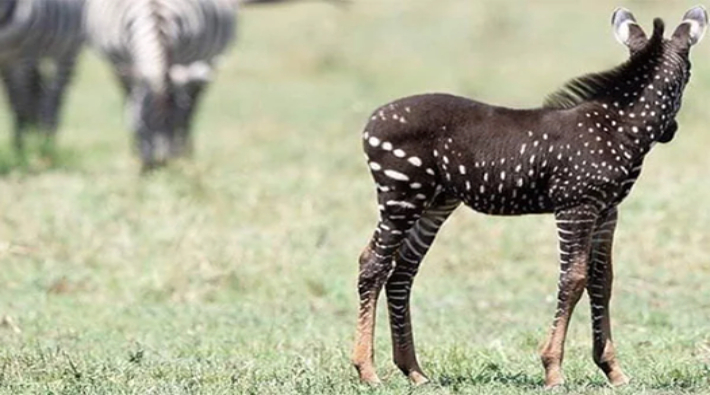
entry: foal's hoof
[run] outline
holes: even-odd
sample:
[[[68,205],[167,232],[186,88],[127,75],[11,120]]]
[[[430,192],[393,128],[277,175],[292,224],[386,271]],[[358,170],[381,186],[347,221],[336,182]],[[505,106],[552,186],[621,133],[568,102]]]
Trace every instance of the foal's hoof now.
[[[361,373],[359,377],[361,382],[368,385],[373,386],[377,386],[381,384],[381,381],[375,372],[369,372],[367,373]]]
[[[410,381],[416,386],[424,385],[425,384],[429,382],[429,380],[423,373],[415,371],[411,371],[408,376]]]
[[[627,385],[630,381],[630,380],[624,373],[620,372],[611,372],[608,377],[609,383],[611,386],[616,387]]]
[[[564,387],[564,382],[559,382],[561,383],[547,384],[545,385],[544,389],[547,391],[553,391],[562,390]]]
[[[564,379],[559,375],[554,375],[556,376],[546,378],[545,383],[545,390],[553,390],[562,388],[564,384]]]

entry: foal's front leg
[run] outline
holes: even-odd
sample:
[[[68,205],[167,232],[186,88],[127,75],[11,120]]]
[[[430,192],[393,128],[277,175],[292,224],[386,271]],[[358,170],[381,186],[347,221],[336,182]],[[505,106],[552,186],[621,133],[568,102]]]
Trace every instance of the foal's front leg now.
[[[594,229],[598,214],[596,209],[591,206],[581,206],[570,209],[561,210],[556,213],[559,243],[561,269],[558,285],[558,300],[556,313],[549,336],[541,351],[541,357],[545,372],[545,386],[549,388],[561,385],[564,381],[561,368],[564,352],[564,344],[570,319],[575,306],[585,289],[587,282],[590,249],[591,245],[591,235]]]
[[[599,218],[592,239],[591,259],[589,270],[589,279],[587,290],[590,299],[592,318],[593,342],[593,351],[594,361],[606,375],[611,385],[616,386],[626,384],[629,380],[620,367],[616,359],[614,346],[612,341],[609,305],[612,289],[613,272],[612,265],[612,248],[617,219],[617,210],[614,208]]]

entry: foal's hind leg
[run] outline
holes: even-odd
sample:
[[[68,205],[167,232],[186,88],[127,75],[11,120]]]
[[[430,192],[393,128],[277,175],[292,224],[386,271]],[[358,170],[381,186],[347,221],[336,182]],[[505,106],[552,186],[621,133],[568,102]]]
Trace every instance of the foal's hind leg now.
[[[415,384],[422,384],[428,381],[417,361],[413,339],[409,303],[412,283],[417,272],[419,265],[433,242],[439,229],[449,216],[460,204],[460,200],[440,194],[410,230],[395,259],[395,267],[385,286],[388,305],[394,362],[403,373]]]
[[[381,218],[379,223],[369,244],[360,256],[360,268],[358,286],[360,305],[355,345],[352,356],[352,361],[359,374],[361,381],[372,384],[380,383],[375,371],[373,357],[373,341],[377,300],[382,287],[393,269],[395,254],[403,243],[406,233],[421,216],[424,202],[411,203],[414,199],[408,199],[408,194],[391,191],[381,192],[378,196]]]
[[[615,208],[599,218],[592,238],[592,246],[587,291],[590,299],[592,318],[593,340],[593,354],[595,362],[606,375],[611,385],[616,386],[626,384],[628,379],[621,369],[615,357],[615,349],[612,341],[609,308],[609,301],[611,296],[613,275],[612,266],[612,247],[617,218],[617,212]]]

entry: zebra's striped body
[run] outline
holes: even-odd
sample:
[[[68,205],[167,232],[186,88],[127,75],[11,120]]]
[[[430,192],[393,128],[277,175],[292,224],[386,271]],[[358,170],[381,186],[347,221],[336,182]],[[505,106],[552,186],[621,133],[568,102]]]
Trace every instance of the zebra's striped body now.
[[[128,112],[144,166],[150,167],[189,150],[189,128],[195,105],[211,76],[215,61],[228,47],[234,38],[236,25],[236,2],[232,0],[88,0],[86,19],[87,34],[92,45],[108,58],[128,98]]]
[[[22,133],[30,126],[39,126],[51,139],[58,127],[58,115],[65,89],[73,74],[75,63],[83,42],[82,19],[84,0],[3,0],[0,10],[0,73],[5,84],[7,96],[15,114],[15,144],[18,149],[22,150]]]
[[[613,70],[581,77],[550,98],[543,108],[521,110],[498,107],[452,95],[432,94],[407,97],[382,106],[373,113],[363,133],[364,150],[377,190],[380,220],[369,243],[360,257],[359,287],[360,311],[353,361],[363,382],[378,383],[373,361],[373,333],[378,294],[384,286],[389,310],[395,364],[416,384],[428,381],[416,358],[409,307],[412,284],[420,264],[445,220],[461,203],[488,215],[555,214],[559,239],[560,270],[557,307],[551,331],[541,353],[547,387],[563,384],[561,365],[567,328],[573,310],[585,289],[591,302],[594,360],[614,386],[628,382],[617,361],[611,336],[609,309],[612,280],[612,245],[617,219],[617,206],[629,193],[640,172],[645,156],[656,143],[670,142],[678,128],[675,120],[690,73],[689,50],[703,36],[708,18],[702,6],[690,10],[669,40],[663,37],[664,23],[656,18],[653,35],[648,39],[629,12],[620,8],[612,17],[617,38],[631,50],[630,60]]]

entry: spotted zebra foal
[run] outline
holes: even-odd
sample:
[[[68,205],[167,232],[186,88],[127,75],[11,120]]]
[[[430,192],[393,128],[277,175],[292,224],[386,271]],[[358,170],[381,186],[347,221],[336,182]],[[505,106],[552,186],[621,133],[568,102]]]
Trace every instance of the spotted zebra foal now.
[[[614,386],[628,382],[616,359],[610,328],[609,307],[612,281],[612,243],[617,217],[617,206],[629,193],[641,171],[644,157],[656,142],[670,142],[677,128],[675,117],[680,107],[682,92],[690,76],[689,49],[703,37],[708,20],[704,7],[690,9],[669,39],[664,39],[663,20],[655,19],[652,37],[648,38],[629,11],[617,8],[612,19],[615,37],[630,49],[630,59],[610,71],[584,76],[568,83],[561,91],[550,96],[543,108],[522,110],[497,107],[446,94],[428,94],[399,99],[376,110],[364,130],[364,149],[377,189],[380,219],[371,241],[360,257],[359,289],[360,307],[355,346],[352,359],[362,382],[379,383],[373,362],[373,339],[376,304],[382,286],[386,290],[395,365],[417,385],[427,381],[415,355],[409,307],[411,287],[419,265],[443,223],[461,202],[482,213],[501,215],[554,213],[558,227],[561,270],[558,285],[558,302],[551,330],[541,352],[547,388],[564,383],[561,368],[566,331],[575,305],[586,288],[591,303],[594,360]]]

